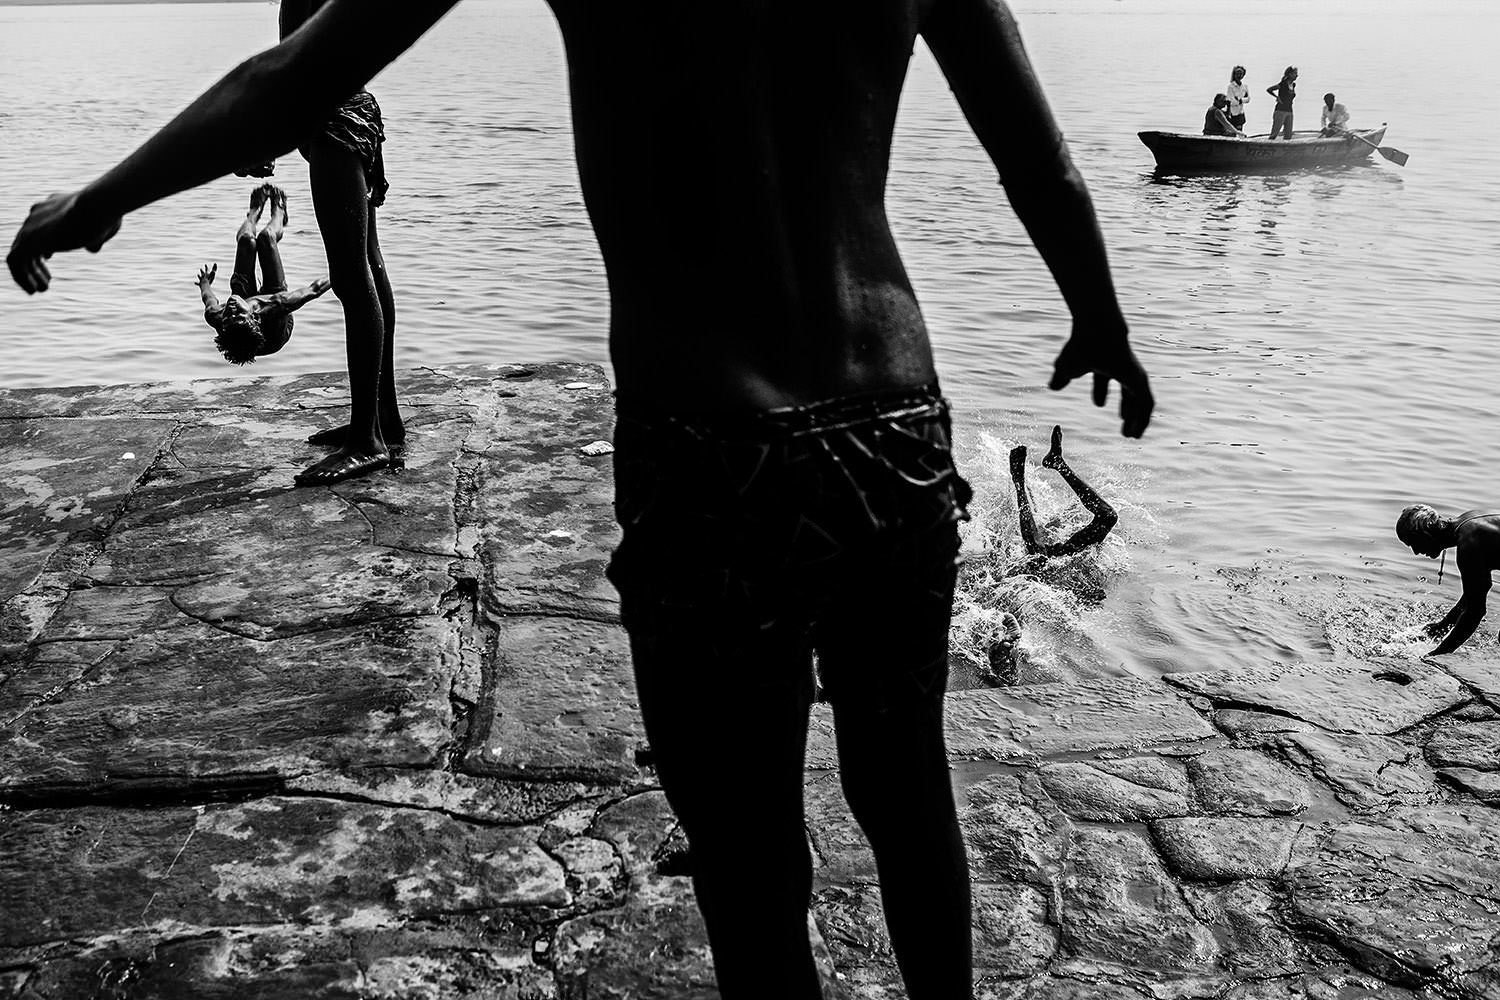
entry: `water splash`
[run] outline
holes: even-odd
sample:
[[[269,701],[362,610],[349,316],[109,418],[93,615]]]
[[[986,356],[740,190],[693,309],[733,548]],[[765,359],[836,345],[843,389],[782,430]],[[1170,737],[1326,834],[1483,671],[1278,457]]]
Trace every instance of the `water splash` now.
[[[1005,617],[1012,614],[1021,624],[1019,682],[1028,683],[1118,673],[1108,649],[1121,633],[1116,615],[1107,598],[1111,590],[1132,567],[1131,550],[1143,544],[1159,544],[1163,535],[1150,511],[1133,501],[1143,493],[1145,472],[1133,466],[1100,464],[1085,456],[1078,471],[1120,514],[1120,522],[1102,543],[1076,555],[1048,560],[1039,565],[1027,556],[1019,531],[1015,491],[1009,472],[1009,452],[1019,441],[1006,434],[983,431],[962,466],[975,491],[970,520],[961,530],[963,559],[950,634],[950,660],[954,668],[953,687],[978,686],[987,672],[987,650],[1006,632]],[[1031,461],[1028,470],[1028,484],[1043,538],[1062,538],[1086,524],[1090,516],[1059,476]],[[1011,429],[1030,440],[1039,437],[1034,429]]]

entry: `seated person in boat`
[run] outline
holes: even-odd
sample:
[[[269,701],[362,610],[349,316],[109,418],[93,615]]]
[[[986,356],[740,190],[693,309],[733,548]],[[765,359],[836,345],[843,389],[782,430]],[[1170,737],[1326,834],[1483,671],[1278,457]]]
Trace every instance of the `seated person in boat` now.
[[[1397,537],[1417,554],[1437,559],[1449,547],[1456,547],[1456,560],[1461,574],[1462,594],[1450,611],[1441,619],[1423,626],[1423,631],[1431,638],[1446,637],[1427,655],[1440,655],[1453,652],[1471,636],[1485,615],[1487,594],[1492,587],[1491,572],[1500,568],[1500,513],[1472,510],[1451,518],[1445,518],[1430,506],[1418,503],[1402,510],[1396,526]]]
[[[1206,112],[1203,130],[1204,135],[1217,136],[1244,137],[1243,133],[1230,122],[1227,113],[1229,102],[1225,94],[1219,93],[1214,95],[1212,105]]]
[[[1344,105],[1336,102],[1335,93],[1326,93],[1323,97],[1324,102],[1321,111],[1321,134],[1326,137],[1340,135],[1347,131],[1347,126],[1350,116]]]
[[[321,278],[298,290],[289,292],[278,248],[287,218],[285,192],[269,183],[251,193],[249,211],[237,232],[235,264],[230,280],[230,298],[221,304],[211,287],[217,273],[217,264],[202,267],[197,281],[205,309],[204,320],[217,331],[215,345],[228,361],[240,365],[253,361],[258,356],[278,352],[291,337],[293,311],[330,290],[329,279]],[[256,227],[268,202],[271,210],[266,224],[257,234]],[[255,272],[258,256],[263,278],[257,291]]]

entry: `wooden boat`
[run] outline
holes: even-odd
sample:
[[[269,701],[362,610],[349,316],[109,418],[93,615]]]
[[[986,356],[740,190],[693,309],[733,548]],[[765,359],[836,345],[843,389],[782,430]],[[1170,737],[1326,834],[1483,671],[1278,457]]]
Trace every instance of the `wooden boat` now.
[[[1157,159],[1157,172],[1228,172],[1266,170],[1351,163],[1368,159],[1382,140],[1387,127],[1383,124],[1378,129],[1352,130],[1348,136],[1323,137],[1319,132],[1294,132],[1292,139],[1270,139],[1265,135],[1244,138],[1150,131],[1138,132],[1139,137]]]

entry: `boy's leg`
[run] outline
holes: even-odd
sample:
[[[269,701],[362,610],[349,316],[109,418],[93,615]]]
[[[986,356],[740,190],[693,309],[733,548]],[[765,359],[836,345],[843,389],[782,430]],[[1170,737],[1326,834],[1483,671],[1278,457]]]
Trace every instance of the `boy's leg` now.
[[[861,575],[865,585],[853,587],[819,631],[819,657],[835,716],[841,780],[851,810],[870,841],[876,859],[887,926],[911,1000],[968,1000],[972,994],[969,872],[951,786],[942,721],[957,544],[956,527],[934,530],[922,549],[913,547],[885,566]]]
[[[1025,483],[1027,448],[1023,445],[1019,445],[1012,449],[1009,457],[1010,469],[1016,492],[1018,516],[1018,524],[1027,553],[1035,555],[1046,550],[1037,530],[1030,496]]]
[[[1062,426],[1052,428],[1052,446],[1042,460],[1043,468],[1055,469],[1086,509],[1098,520],[1106,521],[1105,535],[1120,519],[1114,508],[1074,471],[1062,455]]]
[[[633,628],[631,647],[641,711],[659,781],[688,838],[695,896],[709,935],[719,989],[725,1000],[818,1000],[820,989],[807,928],[812,876],[803,812],[803,762],[811,694],[810,659],[741,650],[731,655],[714,655],[728,637],[703,634],[684,619],[680,628],[657,624],[648,634]],[[789,680],[799,670],[804,682]]]
[[[282,238],[286,216],[286,196],[282,188],[269,186],[270,214],[267,224],[255,238],[255,243],[262,274],[261,294],[272,294],[287,290],[288,286],[279,252],[279,243]]]
[[[255,266],[256,254],[255,227],[258,223],[266,198],[265,188],[258,188],[250,194],[249,209],[236,234],[236,247],[234,267],[230,277],[230,289],[233,294],[248,298],[256,294]]]

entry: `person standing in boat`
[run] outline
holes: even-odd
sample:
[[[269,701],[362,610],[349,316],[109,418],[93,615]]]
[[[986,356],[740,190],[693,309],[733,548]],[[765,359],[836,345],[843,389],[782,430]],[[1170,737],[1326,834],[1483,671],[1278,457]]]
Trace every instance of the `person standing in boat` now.
[[[1487,594],[1492,586],[1491,573],[1500,567],[1500,512],[1466,511],[1455,518],[1445,518],[1429,505],[1417,504],[1403,508],[1396,525],[1397,538],[1417,554],[1437,559],[1448,547],[1455,547],[1463,589],[1460,598],[1442,619],[1423,626],[1423,632],[1431,638],[1447,635],[1428,655],[1443,655],[1454,651],[1472,635],[1485,615]]]
[[[1321,134],[1326,137],[1342,135],[1347,131],[1347,127],[1350,117],[1349,113],[1343,104],[1337,103],[1335,94],[1330,92],[1323,96],[1323,104],[1320,111]]]
[[[1275,140],[1284,130],[1284,138],[1288,140],[1293,139],[1293,104],[1296,94],[1297,66],[1288,66],[1279,82],[1266,89],[1267,93],[1277,99],[1273,113],[1273,123],[1269,138]]]
[[[1212,105],[1206,112],[1203,130],[1203,134],[1209,136],[1243,137],[1243,133],[1233,124],[1227,112],[1230,102],[1224,93],[1214,94]]]
[[[1242,133],[1246,121],[1245,106],[1251,100],[1250,91],[1244,81],[1246,70],[1243,66],[1236,65],[1232,70],[1231,79],[1226,88],[1225,95],[1228,101],[1227,116],[1230,123]]]

